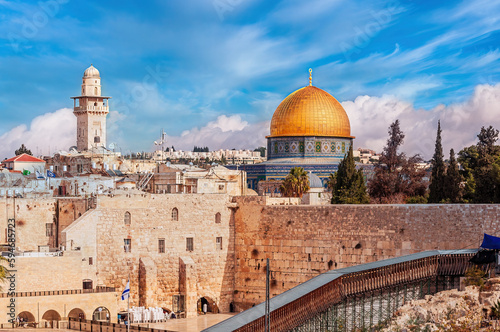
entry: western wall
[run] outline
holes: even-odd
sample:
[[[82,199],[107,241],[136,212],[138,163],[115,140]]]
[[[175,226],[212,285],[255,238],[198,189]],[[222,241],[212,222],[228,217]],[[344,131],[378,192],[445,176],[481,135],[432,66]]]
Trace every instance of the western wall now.
[[[496,235],[500,233],[500,206],[483,204],[471,205],[462,204],[396,205],[338,205],[316,206],[294,205],[272,205],[272,199],[265,197],[235,197],[238,207],[234,214],[235,228],[235,257],[236,263],[234,297],[234,303],[238,311],[246,309],[265,300],[266,257],[270,259],[271,281],[271,296],[279,294],[325,271],[409,254],[427,250],[446,249],[477,248],[481,243],[484,232]]]

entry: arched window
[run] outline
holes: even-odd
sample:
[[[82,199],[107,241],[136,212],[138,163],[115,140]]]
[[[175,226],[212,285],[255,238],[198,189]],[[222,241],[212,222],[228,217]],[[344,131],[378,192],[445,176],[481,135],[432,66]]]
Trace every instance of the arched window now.
[[[126,225],[130,225],[131,223],[131,214],[127,211],[126,213],[125,211],[124,220],[124,224]]]
[[[215,218],[215,223],[221,223],[221,215],[218,211],[218,213],[216,213]]]
[[[177,208],[173,208],[172,211],[172,220],[174,221],[178,221],[178,210]]]

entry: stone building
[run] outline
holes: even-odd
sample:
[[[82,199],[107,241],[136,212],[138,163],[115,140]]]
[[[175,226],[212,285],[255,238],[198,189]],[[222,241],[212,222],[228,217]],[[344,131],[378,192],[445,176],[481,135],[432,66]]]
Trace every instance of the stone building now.
[[[282,101],[275,111],[271,120],[270,129],[270,134],[267,138],[267,151],[268,157],[266,162],[253,165],[243,165],[239,168],[247,171],[248,186],[254,190],[258,190],[258,182],[264,180],[283,180],[292,167],[302,167],[307,171],[311,171],[321,179],[325,186],[329,175],[337,171],[338,165],[348,151],[353,142],[349,119],[341,104],[329,93],[312,85],[312,76],[310,75],[309,85],[293,92]]]
[[[71,97],[74,101],[74,113],[77,118],[77,151],[89,150],[96,147],[106,147],[106,117],[109,112],[108,101],[109,97],[101,96],[101,80],[99,71],[92,65],[85,70],[82,80],[81,95],[76,97]]]

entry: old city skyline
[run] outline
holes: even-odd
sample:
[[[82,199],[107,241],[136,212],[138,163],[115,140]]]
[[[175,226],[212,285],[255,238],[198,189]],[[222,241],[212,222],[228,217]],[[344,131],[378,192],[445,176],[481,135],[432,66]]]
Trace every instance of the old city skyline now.
[[[269,133],[269,121],[280,100],[291,92],[307,84],[307,68],[313,67],[315,83],[341,101],[351,120],[356,146],[380,150],[386,139],[386,127],[398,116],[401,120],[403,129],[407,134],[406,151],[430,157],[437,120],[442,120],[444,149],[459,149],[473,143],[481,125],[499,126],[494,105],[499,100],[497,62],[498,64],[496,3],[483,2],[473,7],[466,4],[417,5],[403,1],[384,2],[367,6],[354,2],[314,2],[304,5],[289,0],[270,5],[260,1],[227,1],[201,2],[189,8],[179,4],[152,3],[140,6],[111,2],[104,6],[89,1],[84,7],[76,3],[59,0],[36,5],[2,1],[4,41],[0,56],[3,75],[0,85],[6,93],[1,96],[2,118],[0,125],[1,158],[10,157],[22,142],[42,154],[63,150],[74,144],[75,119],[71,112],[70,96],[77,95],[82,71],[92,63],[103,73],[103,93],[111,96],[108,141],[131,151],[151,150],[161,128],[165,128],[169,142],[181,149],[189,150],[203,142],[211,148],[254,148],[265,144],[263,137]]]

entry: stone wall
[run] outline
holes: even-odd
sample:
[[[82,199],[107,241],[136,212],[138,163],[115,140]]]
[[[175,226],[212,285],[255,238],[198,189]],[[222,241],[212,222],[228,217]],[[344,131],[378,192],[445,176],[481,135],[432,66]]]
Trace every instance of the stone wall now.
[[[427,250],[446,249],[477,248],[481,243],[483,232],[500,235],[500,205],[363,205],[291,206],[268,205],[264,198],[238,197],[233,200],[239,204],[235,214],[235,258],[236,262],[234,299],[237,310],[242,310],[265,300],[266,257],[270,259],[272,275],[271,288],[272,296],[279,294],[327,270],[385,259]]]
[[[114,196],[99,196],[97,208],[86,213],[63,232],[66,242],[80,247],[83,257],[92,256],[97,258],[94,263],[97,284],[123,289],[130,273],[131,305],[142,303],[172,309],[173,295],[180,295],[180,256],[185,263],[190,258],[192,262],[185,270],[186,289],[189,300],[188,314],[196,313],[196,300],[202,297],[214,298],[222,311],[228,311],[232,296],[234,269],[233,243],[232,239],[234,230],[231,221],[231,209],[235,203],[230,203],[230,196],[222,194],[164,194],[158,195],[142,194],[138,195],[127,194]],[[188,251],[186,245],[187,238],[193,238],[193,251]],[[159,239],[165,239],[165,252],[159,253]],[[139,294],[154,294],[157,300],[151,301],[143,296],[141,300]],[[146,282],[155,273],[157,277],[156,287]],[[124,218],[126,211],[131,214],[131,223],[127,225]],[[222,237],[222,250],[216,247],[216,237]],[[131,240],[130,252],[125,252],[125,240]],[[173,220],[172,211],[175,207],[178,212],[178,220]],[[221,223],[215,223],[215,217],[217,213],[221,213]]]
[[[43,245],[53,246],[55,242],[55,231],[56,209],[57,203],[56,199],[37,199],[5,198],[0,201],[0,235],[1,243],[7,243],[7,222],[9,218],[15,218],[16,222],[15,241],[15,246],[23,251],[38,251],[38,246]],[[47,236],[47,228],[46,223],[51,225],[53,236]]]

